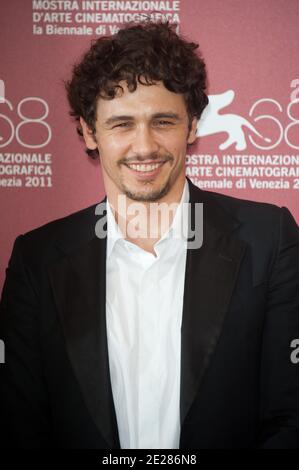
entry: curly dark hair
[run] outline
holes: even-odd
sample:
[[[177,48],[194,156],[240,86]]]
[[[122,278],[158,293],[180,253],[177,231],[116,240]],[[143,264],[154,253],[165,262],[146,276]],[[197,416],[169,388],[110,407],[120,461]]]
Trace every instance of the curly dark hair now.
[[[137,81],[144,85],[151,85],[161,80],[168,90],[176,93],[183,94],[189,119],[189,130],[193,116],[199,119],[208,102],[208,98],[205,92],[206,88],[206,73],[205,64],[199,51],[195,52],[199,45],[178,36],[174,30],[177,25],[166,22],[155,23],[146,20],[136,24],[129,24],[120,29],[116,35],[105,37],[101,37],[92,41],[91,46],[80,62],[74,66],[71,80],[65,82],[68,99],[71,109],[70,114],[77,122],[77,131],[81,137],[83,133],[79,120],[81,116],[93,132],[95,132],[97,102],[98,98],[113,99],[120,87],[119,82],[125,79],[130,92],[136,91]],[[94,159],[98,157],[98,150],[85,150]]]

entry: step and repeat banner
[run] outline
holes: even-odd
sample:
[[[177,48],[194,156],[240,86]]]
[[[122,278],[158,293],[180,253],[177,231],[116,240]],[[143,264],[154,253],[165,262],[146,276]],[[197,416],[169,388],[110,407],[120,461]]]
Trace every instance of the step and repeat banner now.
[[[188,151],[186,173],[195,184],[201,188],[251,200],[262,201],[288,207],[299,223],[299,0],[176,0],[172,1],[4,0],[0,4],[0,196],[1,217],[0,284],[1,289],[13,242],[17,235],[100,201],[105,195],[99,162],[92,161],[85,153],[85,147],[76,134],[75,125],[70,118],[63,82],[70,77],[72,67],[89,47],[92,39],[105,35],[115,34],[124,23],[144,19],[144,13],[156,21],[164,19],[177,24],[177,32],[198,43],[206,63],[208,72],[208,91],[210,102],[199,123],[197,142]]]

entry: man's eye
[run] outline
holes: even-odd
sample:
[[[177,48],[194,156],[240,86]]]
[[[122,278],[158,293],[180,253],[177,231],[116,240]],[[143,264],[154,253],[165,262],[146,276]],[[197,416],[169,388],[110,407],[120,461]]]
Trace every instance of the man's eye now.
[[[158,120],[157,122],[156,120],[156,125],[161,126],[165,126],[172,125],[173,123],[169,121],[163,120]]]

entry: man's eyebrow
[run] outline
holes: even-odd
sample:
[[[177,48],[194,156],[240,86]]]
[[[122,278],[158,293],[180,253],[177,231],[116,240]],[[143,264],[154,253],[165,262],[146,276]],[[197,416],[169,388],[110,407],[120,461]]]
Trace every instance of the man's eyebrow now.
[[[114,115],[107,119],[104,123],[104,124],[108,126],[116,122],[123,121],[134,121],[134,116],[128,115]],[[150,117],[153,119],[161,118],[165,118],[177,120],[181,120],[181,118],[177,113],[169,112],[161,112],[159,113],[155,113]]]
[[[178,114],[171,112],[162,112],[160,113],[156,113],[152,116],[154,119],[157,118],[168,118],[176,120],[181,120],[181,118]]]

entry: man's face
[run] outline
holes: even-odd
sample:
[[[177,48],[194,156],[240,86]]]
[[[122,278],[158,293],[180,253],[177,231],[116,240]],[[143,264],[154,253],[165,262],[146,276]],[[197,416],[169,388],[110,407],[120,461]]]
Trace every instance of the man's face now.
[[[146,202],[157,201],[168,194],[175,194],[179,187],[181,191],[185,180],[185,160],[187,143],[193,143],[196,137],[196,128],[197,120],[193,119],[190,133],[188,127],[189,122],[185,102],[182,95],[171,92],[166,89],[162,82],[149,86],[139,84],[134,92],[129,92],[126,82],[119,82],[125,91],[111,100],[98,99],[97,111],[96,130],[94,137],[81,117],[85,141],[88,148],[93,149],[98,148],[100,155],[103,177],[106,191],[109,198],[109,192],[114,195],[124,194],[132,200]]]

